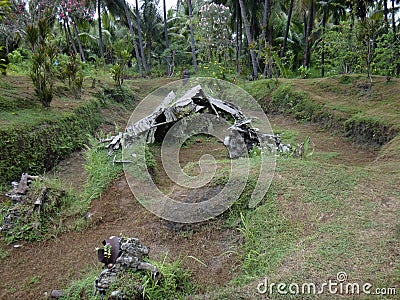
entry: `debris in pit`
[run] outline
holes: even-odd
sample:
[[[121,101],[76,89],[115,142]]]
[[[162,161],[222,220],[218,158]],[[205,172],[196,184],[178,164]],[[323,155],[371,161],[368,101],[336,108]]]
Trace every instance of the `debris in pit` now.
[[[99,277],[95,280],[94,287],[94,295],[98,293],[102,296],[104,296],[108,293],[110,295],[109,299],[143,299],[141,297],[144,287],[138,282],[136,286],[130,286],[130,292],[136,291],[138,295],[124,295],[124,291],[118,290],[112,291],[108,291],[112,284],[117,282],[123,273],[129,271],[138,272],[144,270],[149,271],[155,284],[157,283],[161,276],[161,275],[157,267],[146,261],[148,259],[149,249],[145,246],[136,238],[129,238],[113,236],[103,241],[103,247],[97,250],[98,260],[105,264],[105,269],[100,273]]]
[[[129,147],[137,137],[144,137],[147,143],[154,143],[159,137],[163,138],[168,130],[177,122],[189,116],[205,113],[214,115],[225,120],[230,120],[234,123],[226,129],[231,133],[224,138],[224,145],[228,148],[230,158],[237,158],[242,156],[255,146],[261,146],[266,145],[268,150],[274,153],[281,152],[290,151],[291,146],[283,144],[280,139],[279,135],[258,133],[258,128],[254,128],[251,123],[253,118],[245,116],[240,107],[230,102],[217,99],[205,94],[201,86],[197,85],[186,92],[179,100],[173,91],[171,91],[153,113],[135,123],[127,126],[125,132],[101,141],[107,143],[105,147],[109,150],[109,156],[116,150],[125,147]],[[198,125],[205,128],[212,127],[211,121],[205,119]]]
[[[8,242],[12,242],[23,239],[30,240],[40,239],[47,231],[46,224],[53,219],[61,207],[62,199],[66,191],[54,189],[43,184],[40,190],[30,188],[31,181],[43,179],[38,176],[34,176],[23,173],[19,182],[12,182],[13,189],[4,195],[11,200],[10,205],[6,208],[0,229]]]

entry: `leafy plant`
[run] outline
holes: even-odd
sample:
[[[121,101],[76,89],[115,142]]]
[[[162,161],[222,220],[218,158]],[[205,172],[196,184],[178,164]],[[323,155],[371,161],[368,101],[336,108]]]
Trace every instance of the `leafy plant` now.
[[[29,46],[32,52],[32,63],[30,75],[35,87],[35,93],[44,107],[49,108],[53,97],[54,71],[54,64],[58,50],[57,46],[49,40],[51,28],[51,25],[48,19],[43,18],[38,21],[37,25],[28,25],[26,28],[26,38]]]
[[[330,28],[326,28],[322,38],[323,39],[325,62],[325,67],[331,75],[344,73],[347,74],[361,71],[361,59],[357,49],[357,29],[352,25],[350,21],[344,21]],[[321,56],[322,47],[322,43],[317,43],[314,54],[319,57]],[[317,60],[317,64],[319,64],[319,60]]]
[[[0,70],[2,74],[2,75],[6,75],[6,71],[8,66],[7,65],[7,61],[5,57],[2,56],[4,56],[3,51],[4,51],[4,47],[2,46],[0,46]]]
[[[304,79],[309,78],[311,70],[310,72],[310,70],[307,66],[303,66],[303,65],[299,67],[298,70],[300,73],[300,77]]]
[[[74,53],[69,56],[65,55],[66,54],[57,56],[58,68],[57,77],[64,82],[68,79],[68,86],[76,100],[81,98],[81,92],[84,78],[82,70],[82,64],[80,60],[75,53]]]
[[[380,75],[386,76],[388,81],[389,81],[391,77],[395,75],[396,69],[400,63],[399,53],[400,47],[399,33],[392,30],[394,29],[389,29],[388,33],[383,34],[377,38],[377,45],[375,49],[376,61],[374,68],[378,70]]]
[[[124,66],[118,63],[113,66],[112,66],[110,70],[111,74],[111,75],[117,86],[121,86],[123,82],[124,78]]]
[[[14,64],[18,64],[22,62],[24,59],[24,57],[19,49],[16,49],[8,54],[8,58],[10,63]]]
[[[116,63],[115,65],[111,67],[111,75],[117,86],[121,86],[123,83],[127,65],[131,57],[132,48],[131,43],[126,43],[126,39],[121,39],[114,43],[114,51],[116,58]]]

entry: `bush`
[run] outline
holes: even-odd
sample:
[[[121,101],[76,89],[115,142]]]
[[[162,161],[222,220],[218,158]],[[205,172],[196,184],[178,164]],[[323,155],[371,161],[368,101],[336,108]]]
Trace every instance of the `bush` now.
[[[8,54],[8,58],[10,63],[14,64],[18,64],[22,62],[24,60],[24,56],[21,53],[19,49],[17,49],[12,52]]]
[[[35,93],[44,107],[49,108],[53,97],[54,71],[53,70],[58,48],[55,44],[49,42],[48,38],[50,35],[51,25],[47,19],[39,19],[37,26],[33,25],[28,25],[26,28],[26,38],[32,52],[32,62],[30,76],[35,88]]]
[[[84,76],[83,77],[82,63],[78,57],[74,54],[70,56],[63,54],[57,56],[56,65],[57,65],[56,74],[59,79],[64,83],[67,81],[69,88],[75,99],[80,99]]]

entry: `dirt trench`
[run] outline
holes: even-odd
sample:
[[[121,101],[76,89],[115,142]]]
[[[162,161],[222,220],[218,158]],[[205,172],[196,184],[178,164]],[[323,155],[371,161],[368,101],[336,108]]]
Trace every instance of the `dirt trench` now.
[[[240,271],[240,245],[242,241],[238,230],[226,228],[221,220],[217,219],[204,224],[192,226],[189,230],[181,230],[160,219],[141,206],[134,198],[124,177],[113,182],[108,190],[91,205],[91,227],[82,231],[65,233],[46,241],[32,243],[20,242],[18,248],[8,246],[9,255],[2,263],[0,269],[2,279],[0,283],[0,299],[42,299],[44,295],[53,289],[65,288],[72,280],[81,279],[87,268],[99,267],[94,249],[100,245],[103,239],[113,235],[121,235],[139,238],[145,245],[150,247],[150,258],[157,260],[173,260],[180,259],[185,267],[192,272],[194,281],[205,289],[226,284]],[[315,143],[316,153],[321,152],[338,153],[328,159],[330,163],[338,163],[365,166],[375,159],[376,151],[350,143],[344,138],[333,135],[314,124],[301,124],[290,117],[277,115],[268,117],[272,126],[281,130],[292,130],[298,132],[298,140],[302,141],[306,136],[310,136]],[[182,163],[196,161],[203,154],[210,151],[217,156],[226,151],[220,145],[210,141],[196,143],[181,150]],[[78,154],[62,163],[59,174],[70,181],[72,185],[81,184],[83,171],[81,158]],[[316,159],[325,159],[316,155]]]

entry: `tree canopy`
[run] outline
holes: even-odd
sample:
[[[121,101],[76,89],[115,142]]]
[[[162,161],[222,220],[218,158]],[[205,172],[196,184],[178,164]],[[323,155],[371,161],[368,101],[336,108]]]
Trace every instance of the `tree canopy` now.
[[[324,1],[310,0],[206,0],[178,1],[176,6],[167,11],[164,0],[144,0],[140,2],[97,0],[32,0],[28,1],[14,0],[1,0],[0,5],[0,44],[6,56],[17,49],[29,48],[28,33],[30,27],[39,27],[43,18],[49,29],[45,42],[56,46],[57,53],[79,57],[82,62],[111,64],[116,65],[121,63],[121,48],[126,51],[124,66],[134,67],[139,76],[179,75],[184,68],[205,75],[226,79],[233,79],[239,76],[250,78],[289,76],[324,76],[345,73],[364,73],[369,77],[374,74],[390,77],[399,75],[400,64],[398,58],[400,49],[398,23],[399,0],[328,0]]]

